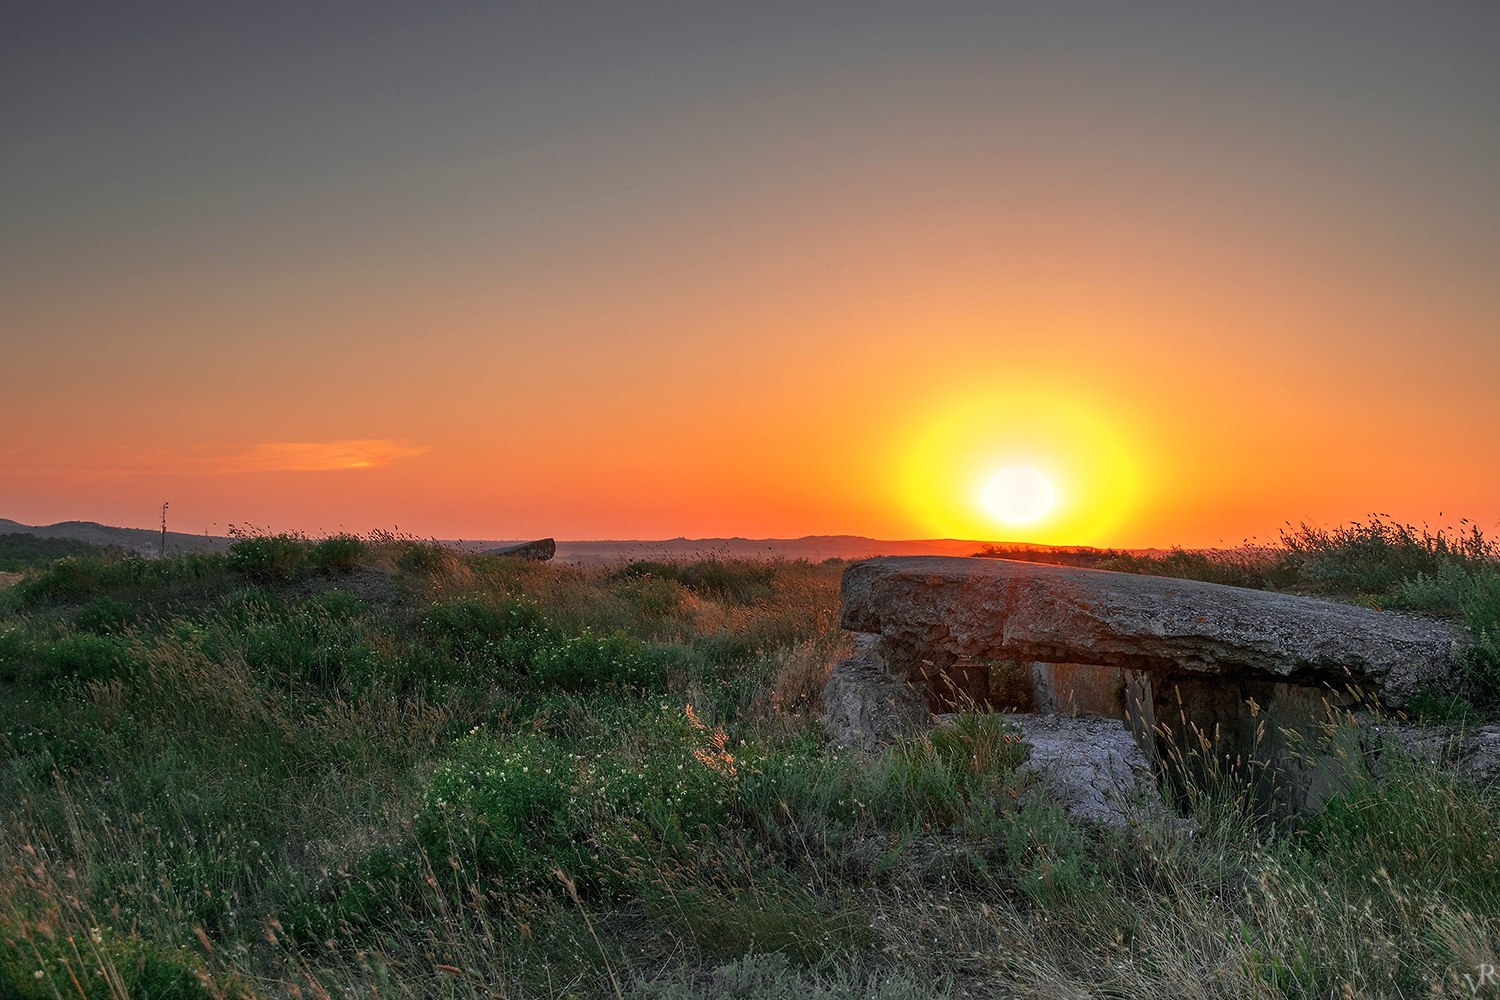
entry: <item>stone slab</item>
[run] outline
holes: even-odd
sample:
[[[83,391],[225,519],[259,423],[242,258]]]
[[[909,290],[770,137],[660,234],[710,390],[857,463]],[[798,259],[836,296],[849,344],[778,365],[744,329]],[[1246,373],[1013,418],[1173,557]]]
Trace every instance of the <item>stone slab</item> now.
[[[1438,622],[1311,598],[1193,581],[1005,560],[950,557],[882,557],[854,564],[843,574],[843,627],[879,636],[879,656],[892,676],[938,675],[955,664],[997,660],[1081,663],[1149,671],[1159,676],[1194,674],[1279,680],[1307,686],[1362,687],[1392,705],[1425,688],[1450,689],[1466,638],[1462,632]]]

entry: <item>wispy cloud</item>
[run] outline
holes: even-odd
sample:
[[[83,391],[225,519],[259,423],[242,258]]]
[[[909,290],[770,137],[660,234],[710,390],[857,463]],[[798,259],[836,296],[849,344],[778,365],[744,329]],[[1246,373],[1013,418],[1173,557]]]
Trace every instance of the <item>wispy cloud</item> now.
[[[354,471],[384,467],[396,461],[424,454],[429,448],[393,439],[343,439],[326,441],[268,442],[239,447],[187,445],[174,449],[160,447],[123,450],[103,450],[83,456],[38,448],[0,448],[0,485],[30,477],[62,477],[69,481],[87,481],[142,477],[210,475],[248,473]]]
[[[269,442],[257,444],[245,450],[208,460],[211,471],[225,473],[343,471],[384,467],[397,460],[423,454],[428,448],[385,439],[351,439],[313,442]]]

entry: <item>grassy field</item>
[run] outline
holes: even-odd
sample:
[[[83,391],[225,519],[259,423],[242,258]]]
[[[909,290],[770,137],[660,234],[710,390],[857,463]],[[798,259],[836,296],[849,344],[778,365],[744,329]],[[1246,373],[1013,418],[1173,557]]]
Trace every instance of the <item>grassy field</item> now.
[[[280,536],[239,539],[226,555],[67,558],[33,570],[0,597],[0,998],[269,996],[757,998],[1470,996],[1485,967],[1500,964],[1500,854],[1495,796],[1449,770],[1392,755],[1322,814],[1294,828],[1267,826],[1222,782],[1191,796],[1196,833],[1170,822],[1104,831],[1074,827],[1018,767],[1026,753],[1000,716],[963,716],[955,727],[861,760],[823,744],[818,691],[845,641],[837,628],[839,563],[638,563],[594,571],[469,555],[394,536],[310,540]],[[1464,690],[1432,693],[1446,718],[1491,714],[1500,675],[1500,582],[1493,547],[1478,534],[1430,535],[1377,521],[1327,533],[1305,528],[1276,547],[1228,554],[1088,555],[1113,567],[1322,594],[1461,620],[1477,635]]]

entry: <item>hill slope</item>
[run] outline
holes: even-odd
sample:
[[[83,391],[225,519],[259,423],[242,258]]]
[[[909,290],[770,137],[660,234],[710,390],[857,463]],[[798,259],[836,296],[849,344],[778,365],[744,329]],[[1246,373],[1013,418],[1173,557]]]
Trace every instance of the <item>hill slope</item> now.
[[[742,537],[650,540],[622,539],[588,540],[559,540],[556,559],[560,562],[594,565],[642,559],[672,559],[714,557],[741,559],[785,558],[818,561],[829,558],[856,559],[879,555],[975,555],[986,543],[980,541],[948,539],[883,540],[853,535],[811,535],[793,539],[751,539]],[[90,521],[72,520],[36,527],[0,517],[0,533],[24,533],[46,538],[66,538],[101,546],[115,546],[141,554],[157,555],[160,544],[160,532],[149,529],[109,526]],[[229,537],[167,532],[168,552],[222,551],[228,548]],[[446,540],[464,550],[478,551],[529,539]]]
[[[28,525],[0,517],[0,534],[13,533],[34,535],[43,538],[71,539],[99,546],[115,546],[134,553],[155,555],[159,554],[161,533],[155,530],[102,525],[96,522],[75,520],[40,526]],[[168,531],[167,536],[168,552],[221,551],[228,547],[229,538]]]

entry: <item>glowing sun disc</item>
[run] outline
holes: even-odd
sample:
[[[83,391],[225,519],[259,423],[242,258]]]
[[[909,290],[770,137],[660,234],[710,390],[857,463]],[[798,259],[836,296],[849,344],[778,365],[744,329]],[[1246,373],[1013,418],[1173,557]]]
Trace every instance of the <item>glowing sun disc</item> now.
[[[1024,466],[1013,466],[1001,470],[988,480],[981,494],[986,509],[998,519],[1011,524],[1027,524],[1037,521],[1053,510],[1057,500],[1056,490],[1046,476],[1032,468]]]

